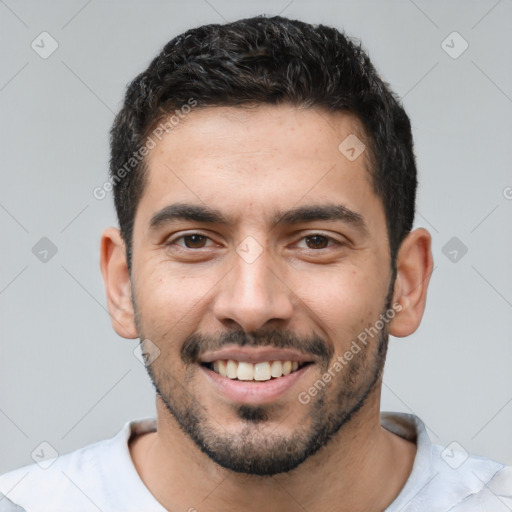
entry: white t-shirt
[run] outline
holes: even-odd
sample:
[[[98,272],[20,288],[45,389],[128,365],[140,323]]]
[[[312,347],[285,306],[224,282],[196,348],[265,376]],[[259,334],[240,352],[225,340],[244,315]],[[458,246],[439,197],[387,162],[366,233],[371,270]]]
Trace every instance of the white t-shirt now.
[[[151,419],[129,421],[115,437],[85,447],[68,454],[57,457],[51,465],[45,469],[36,464],[26,466],[0,476],[0,512],[61,512],[154,512],[165,512],[140,479],[130,456],[128,442],[132,435],[156,430],[156,420]],[[458,446],[453,444],[445,448],[431,444],[422,421],[414,415],[395,413],[381,413],[382,425],[388,430],[404,438],[417,441],[417,453],[411,474],[399,495],[385,512],[510,512],[512,508],[512,468],[488,459],[472,456],[457,450]],[[49,461],[40,464],[47,466]]]

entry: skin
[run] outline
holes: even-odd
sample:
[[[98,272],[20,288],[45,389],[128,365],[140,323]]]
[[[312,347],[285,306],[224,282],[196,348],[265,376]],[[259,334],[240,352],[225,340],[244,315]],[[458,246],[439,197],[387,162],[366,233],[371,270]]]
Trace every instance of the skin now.
[[[162,351],[150,368],[162,389],[179,404],[196,403],[211,431],[235,441],[250,428],[256,448],[264,446],[265,439],[290,438],[296,432],[311,429],[318,396],[305,405],[296,400],[298,392],[310,389],[337,357],[343,355],[357,335],[379,318],[391,286],[393,303],[402,307],[388,325],[390,335],[405,337],[416,331],[424,311],[428,284],[432,270],[431,237],[423,227],[409,233],[398,253],[396,281],[391,283],[391,267],[384,210],[381,200],[374,193],[367,169],[370,164],[366,152],[351,162],[337,147],[352,132],[364,141],[364,134],[355,116],[287,106],[264,105],[249,109],[217,107],[193,111],[148,154],[148,180],[134,220],[132,273],[127,270],[124,244],[117,229],[108,227],[102,235],[101,264],[114,329],[122,338],[150,338]],[[323,447],[291,471],[269,476],[244,475],[219,466],[183,432],[161,397],[157,395],[157,432],[140,436],[130,443],[131,456],[142,480],[161,505],[172,510],[229,510],[382,511],[396,498],[411,472],[416,446],[380,427],[381,373],[359,409]],[[247,333],[286,330],[297,335],[318,335],[330,352],[331,361],[315,360],[292,386],[267,408],[267,418],[256,424],[241,418],[234,404],[213,387],[198,364],[185,364],[179,354],[185,340],[194,333],[220,335],[236,329]],[[273,213],[301,206],[328,203],[342,204],[363,217],[366,231],[348,222],[334,220],[271,225]],[[356,395],[360,396],[375,367],[377,340],[359,355],[360,369],[350,380],[344,368],[322,392],[329,412],[336,409],[339,390],[345,386]],[[231,226],[179,220],[149,229],[152,216],[167,205],[184,202],[216,209],[232,220]],[[249,264],[234,250],[249,236],[255,238],[262,253]],[[187,248],[184,236],[192,232],[208,236],[205,248]],[[304,237],[320,234],[340,243],[314,248]],[[341,406],[354,406],[349,398]]]

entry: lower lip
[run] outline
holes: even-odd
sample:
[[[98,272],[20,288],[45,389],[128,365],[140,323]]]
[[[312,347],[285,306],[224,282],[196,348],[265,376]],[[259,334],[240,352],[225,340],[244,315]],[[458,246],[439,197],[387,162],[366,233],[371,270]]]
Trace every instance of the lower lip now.
[[[241,381],[224,377],[209,369],[203,366],[200,367],[205,376],[217,391],[225,397],[234,402],[249,404],[264,404],[273,402],[280,398],[294,386],[308,371],[312,364],[309,364],[285,376],[265,381]]]

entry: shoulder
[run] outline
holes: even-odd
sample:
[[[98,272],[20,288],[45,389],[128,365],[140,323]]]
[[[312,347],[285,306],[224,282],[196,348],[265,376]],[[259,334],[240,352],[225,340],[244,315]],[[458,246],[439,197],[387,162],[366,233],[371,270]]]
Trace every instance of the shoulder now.
[[[55,458],[25,466],[0,476],[0,512],[4,512],[3,506],[7,507],[8,500],[22,508],[5,508],[5,511],[28,512],[37,511],[81,510],[85,511],[92,510],[96,511],[110,499],[114,500],[118,499],[119,494],[128,496],[129,492],[120,490],[128,484],[135,492],[140,491],[137,486],[142,485],[131,460],[128,445],[129,438],[134,432],[147,431],[154,427],[154,419],[128,421],[118,434],[109,439],[103,440]],[[6,497],[2,500],[2,493]]]
[[[26,512],[26,510],[20,506],[15,504],[1,492],[0,493],[0,512]]]
[[[436,495],[443,495],[450,498],[453,512],[476,511],[492,510],[494,512],[509,512],[512,508],[512,467],[504,465],[496,461],[475,455],[471,455],[460,449],[454,449],[450,444],[446,447],[432,445],[432,467],[433,471],[429,494],[435,498]]]
[[[416,443],[417,451],[412,471],[403,489],[395,501],[385,512],[418,512],[424,510],[430,512],[502,512],[510,512],[512,508],[512,468],[490,459],[470,454],[457,442],[453,442],[446,446],[432,444],[426,430],[425,424],[415,415],[401,413],[383,413],[381,417],[383,426],[397,435]]]
[[[71,503],[76,506],[85,504],[84,500],[88,491],[97,486],[98,482],[102,477],[102,471],[101,462],[103,453],[110,447],[107,439],[53,459],[48,459],[39,464],[35,463],[17,469],[0,476],[0,492],[14,503],[29,510],[33,507],[42,505],[44,510],[44,504]]]

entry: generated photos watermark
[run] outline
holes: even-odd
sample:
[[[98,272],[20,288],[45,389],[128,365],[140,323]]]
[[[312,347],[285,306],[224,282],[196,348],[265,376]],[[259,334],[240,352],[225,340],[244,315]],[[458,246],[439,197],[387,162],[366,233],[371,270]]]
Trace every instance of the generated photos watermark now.
[[[343,370],[353,358],[357,354],[361,351],[362,347],[367,345],[369,338],[372,339],[377,336],[382,330],[402,309],[402,305],[396,301],[385,313],[381,313],[378,320],[370,327],[365,328],[352,342],[350,348],[340,355],[327,371],[318,379],[314,383],[308,390],[300,392],[297,397],[300,403],[305,405],[310,402],[312,397],[316,396],[318,392],[325,388],[337,374]]]
[[[148,155],[150,151],[156,147],[157,141],[160,141],[164,135],[170,133],[191,111],[199,103],[195,99],[191,97],[180,108],[175,110],[173,115],[168,116],[164,122],[159,123],[157,127],[147,137],[145,142],[140,146],[138,150],[133,152],[132,155],[122,167],[118,169],[114,175],[112,175],[100,186],[95,187],[92,192],[95,199],[102,200],[106,197],[108,193],[112,192],[115,186],[119,183]]]

